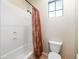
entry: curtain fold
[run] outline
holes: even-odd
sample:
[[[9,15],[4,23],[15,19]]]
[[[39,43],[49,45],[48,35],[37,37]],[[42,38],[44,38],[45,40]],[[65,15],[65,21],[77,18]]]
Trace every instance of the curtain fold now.
[[[40,57],[42,54],[43,49],[42,42],[42,36],[41,38],[42,34],[41,36],[41,30],[40,17],[39,12],[36,8],[32,7],[32,27],[33,37],[33,41],[34,53],[35,57]]]

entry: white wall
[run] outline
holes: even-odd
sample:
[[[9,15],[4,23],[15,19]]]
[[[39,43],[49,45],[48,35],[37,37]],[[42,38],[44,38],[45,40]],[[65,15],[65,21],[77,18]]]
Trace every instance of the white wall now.
[[[32,11],[32,7],[26,2],[24,1],[26,0],[16,0],[18,1],[14,0],[4,0],[2,1],[1,16],[1,58],[4,59],[15,59],[16,56],[23,53],[30,53],[28,52],[32,51],[32,26],[31,28],[32,24],[31,21],[32,19],[31,14],[27,13],[28,8],[31,12]],[[15,34],[13,33],[16,32]]]
[[[39,9],[41,18],[42,31],[43,41],[44,52],[48,52],[48,43],[47,45],[48,41],[49,40],[62,41],[63,43],[62,53],[60,54],[62,54],[64,59],[75,59],[75,51],[76,53],[75,48],[75,40],[77,40],[77,17],[76,19],[77,13],[76,15],[77,11],[76,13],[74,12],[78,9],[75,8],[76,4],[75,6],[76,2],[76,0],[63,0],[63,7],[64,11],[63,9],[64,13],[64,16],[60,17],[59,17],[48,19],[48,1],[46,0],[35,0],[31,1],[33,0],[27,0],[29,1],[37,8]],[[53,39],[54,37],[57,38],[59,39]]]
[[[0,44],[0,59],[1,59],[1,42]],[[1,0],[0,1],[0,16],[1,14]],[[0,29],[1,27],[1,15],[0,17]],[[1,28],[0,30],[0,41],[1,39]]]

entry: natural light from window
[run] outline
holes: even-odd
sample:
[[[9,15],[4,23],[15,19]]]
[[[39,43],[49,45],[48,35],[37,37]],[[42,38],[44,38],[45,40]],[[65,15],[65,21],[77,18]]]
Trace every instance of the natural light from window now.
[[[49,17],[53,17],[62,16],[63,14],[63,4],[62,0],[49,0],[48,3],[48,9]]]

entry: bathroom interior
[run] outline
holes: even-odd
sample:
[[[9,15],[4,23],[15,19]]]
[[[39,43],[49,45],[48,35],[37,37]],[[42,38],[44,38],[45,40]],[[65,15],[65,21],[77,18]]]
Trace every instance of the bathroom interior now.
[[[0,3],[1,4],[0,7],[1,16],[0,23],[0,41],[0,59],[79,59],[77,58],[78,52],[78,20],[78,0],[1,0]]]

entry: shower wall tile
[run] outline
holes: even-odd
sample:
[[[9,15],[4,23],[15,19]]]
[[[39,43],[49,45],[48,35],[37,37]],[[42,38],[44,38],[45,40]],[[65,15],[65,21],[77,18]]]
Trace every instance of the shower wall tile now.
[[[22,0],[19,0],[21,1],[18,0],[17,1],[13,0],[13,3],[12,0],[4,0],[6,1],[3,0],[3,3],[1,9],[2,12],[1,13],[2,17],[1,15],[1,59],[9,59],[14,58],[15,59],[15,57],[17,54],[26,53],[24,52],[29,53],[31,50],[32,52],[32,18],[31,14],[27,12],[28,8],[31,12],[32,8],[26,1]],[[20,5],[19,6],[18,2],[19,1]]]

